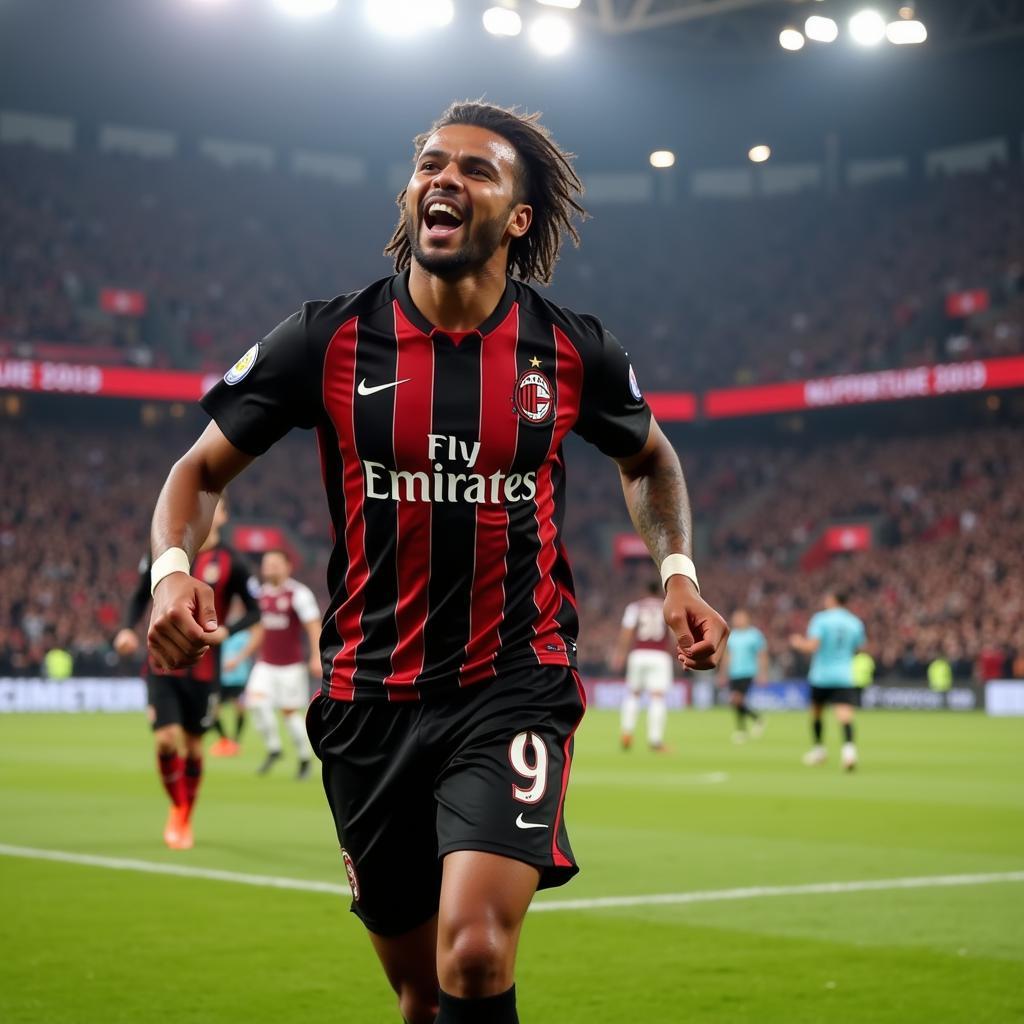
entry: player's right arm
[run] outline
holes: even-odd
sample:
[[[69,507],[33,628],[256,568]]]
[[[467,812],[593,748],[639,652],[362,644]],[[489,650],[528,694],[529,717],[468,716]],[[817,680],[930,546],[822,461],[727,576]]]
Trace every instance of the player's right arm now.
[[[235,447],[225,436],[216,423],[211,423],[190,450],[175,463],[160,493],[152,524],[151,545],[154,561],[171,548],[183,548],[190,563],[209,532],[216,503],[226,485],[253,460],[252,456]],[[212,588],[183,571],[175,571],[161,579],[153,592],[153,608],[148,636],[149,651],[156,667],[166,669],[178,668],[197,663],[213,641],[218,625]]]

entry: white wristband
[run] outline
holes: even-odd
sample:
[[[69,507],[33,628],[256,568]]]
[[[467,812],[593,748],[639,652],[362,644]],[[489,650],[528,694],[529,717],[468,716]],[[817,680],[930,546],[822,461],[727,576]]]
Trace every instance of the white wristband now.
[[[190,573],[191,564],[187,554],[182,548],[172,547],[163,552],[153,563],[151,570],[151,596],[159,582],[167,576],[176,572]]]
[[[674,553],[667,556],[663,561],[660,569],[663,586],[667,589],[667,584],[670,577],[674,575],[681,575],[692,581],[699,594],[700,590],[695,565],[689,557],[680,553]]]

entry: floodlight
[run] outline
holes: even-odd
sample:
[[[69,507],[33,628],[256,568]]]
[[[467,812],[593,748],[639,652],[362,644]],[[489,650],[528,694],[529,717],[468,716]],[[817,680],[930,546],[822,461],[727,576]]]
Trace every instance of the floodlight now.
[[[800,50],[804,45],[805,41],[803,34],[798,30],[791,27],[787,27],[780,32],[779,38],[779,42],[783,49],[794,51]]]
[[[520,16],[516,11],[501,7],[490,7],[483,13],[483,25],[489,33],[502,36],[515,36],[521,33],[522,21]]]
[[[675,163],[675,154],[667,150],[659,150],[651,153],[649,159],[651,166],[657,168],[667,168],[672,167]]]
[[[923,43],[927,37],[927,31],[925,25],[919,20],[898,20],[887,24],[886,29],[886,36],[890,42],[897,45],[918,44]]]
[[[566,51],[572,42],[572,30],[567,20],[559,15],[541,15],[531,23],[529,30],[530,42],[541,53],[546,56],[556,56]]]
[[[274,0],[275,7],[292,17],[305,18],[328,13],[337,6],[337,0]]]
[[[454,17],[454,8],[452,0],[367,0],[365,7],[366,16],[371,25],[380,32],[392,35],[409,35],[420,30],[446,26]]]
[[[757,163],[762,163],[768,160],[771,154],[771,150],[769,146],[764,144],[759,144],[752,147],[748,152],[748,156],[751,161]]]
[[[581,0],[537,0],[537,2],[543,5],[567,9],[575,9],[580,6]]]
[[[878,44],[886,37],[886,23],[882,16],[876,9],[865,9],[856,13],[849,19],[848,27],[852,40],[862,46],[874,46]]]
[[[832,18],[820,16],[810,16],[805,20],[804,31],[807,38],[816,42],[829,43],[835,41],[839,33],[838,25]]]

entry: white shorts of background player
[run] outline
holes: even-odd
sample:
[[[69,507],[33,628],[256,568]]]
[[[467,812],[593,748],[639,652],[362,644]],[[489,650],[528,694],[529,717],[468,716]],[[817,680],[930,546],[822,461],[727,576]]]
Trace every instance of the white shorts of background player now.
[[[652,694],[666,695],[673,682],[673,658],[667,651],[638,649],[633,651],[628,655],[626,665],[626,685],[633,694],[639,695],[645,691]]]
[[[308,665],[304,662],[287,665],[272,665],[259,660],[253,667],[245,691],[247,706],[251,707],[265,705],[275,709],[293,711],[304,710],[310,701],[310,678]]]

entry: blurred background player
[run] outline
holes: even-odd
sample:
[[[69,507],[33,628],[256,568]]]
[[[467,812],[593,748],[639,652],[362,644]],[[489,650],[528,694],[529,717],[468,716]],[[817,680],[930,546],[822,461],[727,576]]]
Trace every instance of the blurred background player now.
[[[738,609],[734,614],[731,625],[732,631],[727,642],[727,649],[720,677],[723,683],[728,682],[730,693],[730,703],[735,710],[737,726],[733,736],[734,743],[744,743],[747,738],[747,720],[752,721],[751,733],[756,739],[763,731],[763,717],[753,710],[746,701],[752,682],[763,682],[767,680],[768,672],[767,642],[761,630],[753,626],[748,612],[744,609]]]
[[[857,765],[857,752],[854,741],[854,707],[859,701],[859,691],[853,684],[853,658],[866,642],[866,632],[862,621],[846,608],[847,596],[840,592],[830,592],[824,597],[825,609],[811,617],[806,636],[792,634],[789,644],[797,650],[812,657],[809,674],[813,746],[803,758],[805,764],[818,765],[826,760],[826,751],[822,741],[822,714],[826,704],[834,704],[837,719],[843,727],[842,767],[851,772]]]
[[[221,661],[221,675],[220,698],[216,717],[213,727],[220,737],[210,750],[211,756],[219,757],[237,756],[240,751],[240,742],[245,722],[244,689],[253,665],[251,656],[237,661],[236,656],[247,649],[254,635],[260,628],[258,624],[251,629],[242,630],[229,636],[221,646],[219,654]],[[229,737],[224,727],[223,714],[225,707],[230,704],[234,708],[235,718],[234,735]]]
[[[276,549],[265,552],[262,559],[259,596],[260,626],[246,647],[228,663],[233,668],[258,651],[259,657],[251,672],[245,694],[246,706],[266,745],[267,754],[258,771],[265,775],[282,755],[282,744],[275,711],[280,710],[297,752],[299,764],[297,777],[302,780],[309,775],[312,755],[303,716],[310,699],[309,675],[319,680],[322,676],[319,650],[320,610],[313,592],[303,584],[291,578],[292,562],[287,553]],[[304,650],[304,635],[309,653]]]
[[[220,682],[220,652],[210,648],[195,665],[183,670],[160,670],[147,660],[146,673],[150,721],[153,730],[160,778],[171,803],[163,839],[171,849],[190,849],[194,844],[191,821],[203,773],[202,743],[205,732],[211,727],[217,712]],[[228,520],[227,501],[222,497],[215,509],[210,532],[191,565],[191,575],[212,587],[219,622],[224,622],[235,597],[241,600],[245,608],[244,614],[229,625],[219,627],[212,639],[218,645],[233,634],[257,623],[260,609],[249,588],[249,572],[237,554],[221,540],[221,529]],[[115,650],[122,656],[131,656],[139,647],[135,628],[150,602],[150,561],[148,556],[141,562],[138,583],[129,603],[124,624],[114,639]]]
[[[619,642],[613,658],[613,671],[620,672],[625,668],[626,688],[621,708],[621,744],[624,750],[631,747],[639,713],[640,695],[646,692],[648,696],[647,721],[647,737],[650,748],[655,751],[665,751],[664,738],[667,715],[666,696],[673,680],[673,659],[667,648],[669,633],[664,616],[664,602],[661,585],[653,579],[648,586],[649,596],[628,604],[623,615]]]

